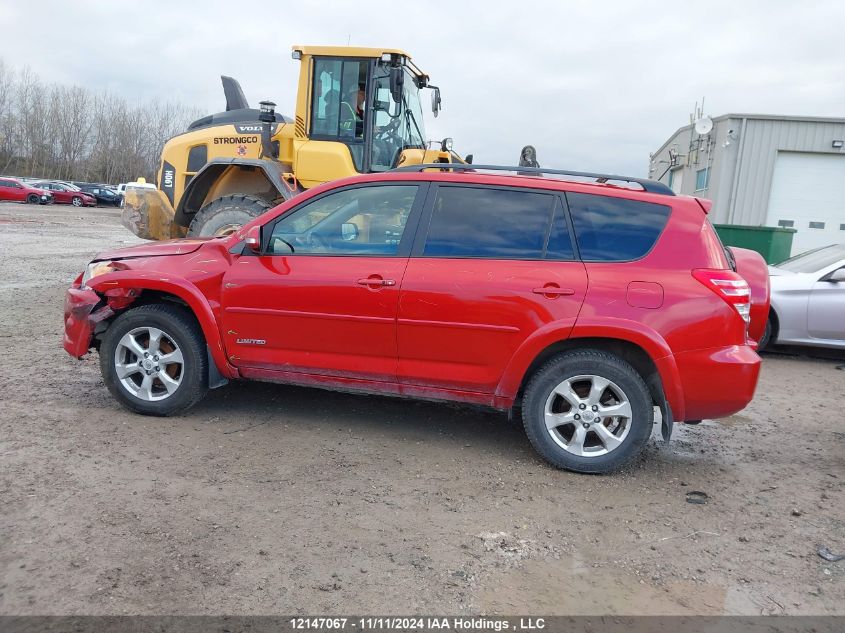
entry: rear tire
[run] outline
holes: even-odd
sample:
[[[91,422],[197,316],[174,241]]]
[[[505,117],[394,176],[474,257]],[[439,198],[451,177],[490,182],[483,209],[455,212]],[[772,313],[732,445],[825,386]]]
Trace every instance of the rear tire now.
[[[200,401],[208,391],[208,361],[203,334],[192,314],[178,305],[152,304],[128,310],[115,319],[106,332],[99,350],[101,374],[108,389],[124,407],[143,415],[168,416],[182,412]]]
[[[758,344],[758,351],[763,351],[769,346],[771,342],[772,330],[773,328],[771,315],[767,319],[763,335],[760,340]]]
[[[653,404],[647,386],[636,370],[621,358],[603,351],[586,349],[566,352],[550,360],[532,377],[525,390],[522,408],[524,429],[535,450],[555,467],[582,473],[606,473],[619,468],[641,452],[651,436],[654,421]]]
[[[271,205],[264,200],[255,196],[238,194],[218,198],[198,211],[190,224],[187,237],[212,237],[230,234],[271,208]]]

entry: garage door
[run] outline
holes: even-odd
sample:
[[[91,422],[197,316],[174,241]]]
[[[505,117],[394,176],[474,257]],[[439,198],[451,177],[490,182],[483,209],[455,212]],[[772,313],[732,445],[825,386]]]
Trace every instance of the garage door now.
[[[798,230],[794,236],[792,253],[796,254],[814,248],[834,243],[845,243],[845,155],[790,152],[779,152],[776,161],[766,222],[767,226],[790,226]]]

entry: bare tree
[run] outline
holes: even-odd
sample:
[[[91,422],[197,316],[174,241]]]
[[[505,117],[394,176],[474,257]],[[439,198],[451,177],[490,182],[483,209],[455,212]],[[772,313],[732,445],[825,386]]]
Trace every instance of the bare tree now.
[[[15,131],[15,120],[13,106],[14,79],[13,72],[0,57],[0,173],[5,173],[11,165],[15,156],[13,138]]]
[[[155,179],[164,142],[184,130],[190,121],[201,116],[197,110],[176,102],[129,103],[124,97],[107,92],[97,93],[79,86],[45,85],[31,69],[26,67],[17,73],[0,58],[0,173],[13,173],[17,175],[110,183],[129,181],[142,176],[151,181]]]
[[[93,127],[92,98],[88,91],[78,86],[68,87],[62,86],[54,89],[51,102],[50,118],[55,124],[55,137],[56,158],[59,166],[58,177],[64,179],[79,178],[80,162],[90,149],[90,139]]]

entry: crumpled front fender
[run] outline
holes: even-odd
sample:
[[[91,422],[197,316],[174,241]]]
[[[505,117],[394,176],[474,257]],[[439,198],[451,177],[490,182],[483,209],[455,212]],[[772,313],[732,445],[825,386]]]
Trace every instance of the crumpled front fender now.
[[[202,330],[213,360],[221,375],[227,378],[237,378],[238,372],[228,361],[216,319],[207,299],[194,284],[176,275],[169,274],[165,276],[159,273],[148,271],[127,270],[103,274],[88,282],[92,289],[100,295],[108,297],[109,305],[115,304],[117,309],[123,309],[132,303],[134,295],[145,290],[159,291],[171,294],[183,300],[196,318]]]

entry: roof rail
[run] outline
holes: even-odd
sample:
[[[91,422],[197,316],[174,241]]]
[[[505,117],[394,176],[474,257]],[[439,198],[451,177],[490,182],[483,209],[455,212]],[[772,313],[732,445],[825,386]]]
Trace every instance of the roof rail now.
[[[531,167],[516,166],[484,165],[453,163],[430,163],[405,166],[396,168],[391,171],[399,171],[418,172],[428,169],[472,171],[476,170],[489,171],[510,171],[517,172],[521,175],[533,175],[552,174],[594,179],[598,183],[605,183],[609,181],[618,181],[639,184],[645,192],[675,196],[675,192],[663,183],[654,180],[617,175]]]

